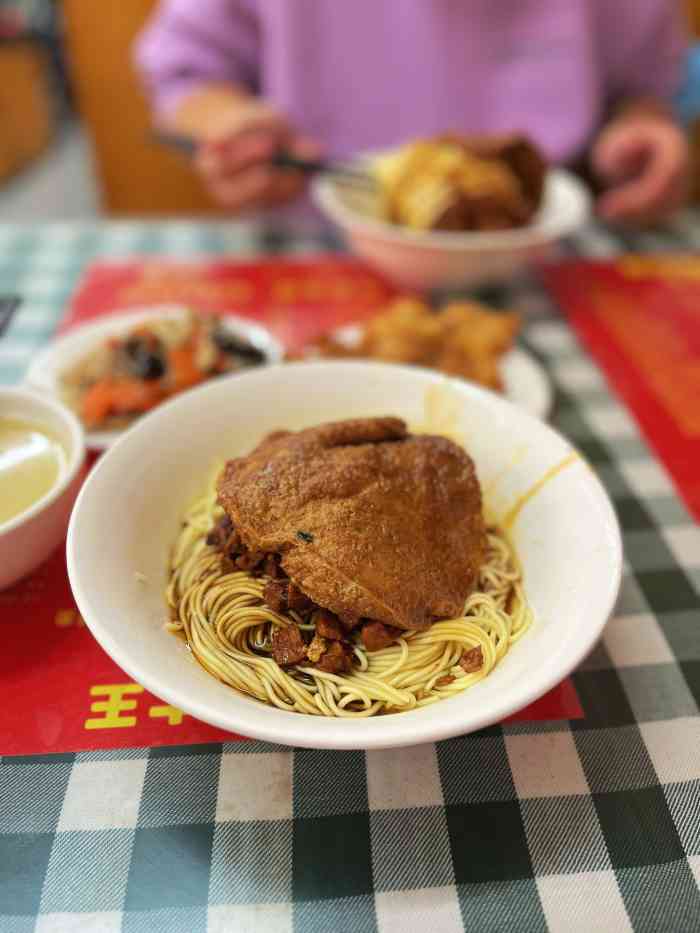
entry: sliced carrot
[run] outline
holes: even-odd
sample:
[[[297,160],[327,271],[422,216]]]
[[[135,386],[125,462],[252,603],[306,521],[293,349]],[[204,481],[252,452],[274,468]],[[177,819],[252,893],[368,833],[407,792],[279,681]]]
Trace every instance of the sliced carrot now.
[[[173,385],[173,392],[178,392],[195,385],[204,380],[205,376],[197,366],[195,360],[195,351],[191,345],[171,350],[168,355],[168,363]]]
[[[104,379],[93,384],[82,397],[81,406],[81,415],[86,426],[93,427],[102,423],[110,414],[112,410],[113,384],[112,379]]]
[[[145,412],[156,406],[163,399],[164,394],[158,383],[133,379],[121,379],[113,381],[112,402],[112,410],[118,414],[134,412]]]
[[[115,379],[107,378],[96,383],[88,389],[82,399],[81,412],[84,423],[89,427],[95,427],[102,423],[110,416],[131,413],[141,413],[149,410],[158,404],[165,396],[159,384],[132,379]]]

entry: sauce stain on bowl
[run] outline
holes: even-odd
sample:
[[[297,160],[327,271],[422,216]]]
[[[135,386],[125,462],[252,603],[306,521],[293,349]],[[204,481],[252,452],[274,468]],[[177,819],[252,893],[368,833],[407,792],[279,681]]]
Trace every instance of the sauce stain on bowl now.
[[[41,425],[28,421],[0,416],[0,526],[28,509],[46,495],[56,485],[66,469],[67,456],[64,447],[52,433]]]

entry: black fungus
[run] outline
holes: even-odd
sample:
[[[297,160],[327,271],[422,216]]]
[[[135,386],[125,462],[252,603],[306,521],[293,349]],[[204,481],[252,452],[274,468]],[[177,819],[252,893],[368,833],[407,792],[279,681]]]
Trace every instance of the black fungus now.
[[[123,348],[125,364],[128,373],[135,378],[147,381],[156,380],[162,378],[166,371],[166,367],[160,342],[154,339],[144,340],[138,337],[132,337],[126,341]]]
[[[314,541],[314,537],[311,533],[303,531],[296,531],[296,538],[306,543],[311,543]]]
[[[265,355],[260,349],[229,331],[225,327],[217,326],[212,333],[212,337],[213,341],[219,350],[228,355],[236,357],[247,364],[257,364],[265,362]]]

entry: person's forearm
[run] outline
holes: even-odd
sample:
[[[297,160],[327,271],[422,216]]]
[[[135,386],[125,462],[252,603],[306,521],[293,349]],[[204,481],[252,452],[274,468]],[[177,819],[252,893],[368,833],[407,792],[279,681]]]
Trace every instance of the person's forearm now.
[[[251,92],[242,87],[224,83],[212,83],[201,86],[182,99],[167,119],[168,128],[178,133],[203,140],[216,136],[221,120],[225,117],[229,121],[231,112],[238,108],[243,110],[249,106],[252,99]]]

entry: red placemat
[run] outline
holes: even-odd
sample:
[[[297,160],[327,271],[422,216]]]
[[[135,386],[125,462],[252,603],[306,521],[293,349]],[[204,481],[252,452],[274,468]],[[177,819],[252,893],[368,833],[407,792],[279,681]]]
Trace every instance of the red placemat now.
[[[27,754],[239,740],[243,738],[207,725],[165,704],[136,684],[103,652],[81,619],[70,591],[63,549],[30,577],[0,595],[0,625],[3,647],[0,657],[4,704],[0,705],[0,755]],[[228,262],[184,264],[161,261],[98,263],[89,269],[76,294],[62,329],[123,308],[182,301],[200,309],[229,311],[253,318],[271,328],[289,347],[297,347],[322,331],[370,316],[393,294],[393,289],[374,274],[353,261],[316,259],[302,261]],[[511,718],[519,720],[549,720],[581,718],[582,712],[573,684],[568,680]]]
[[[543,271],[544,280],[575,330],[637,420],[648,441],[670,473],[678,490],[696,519],[700,519],[700,305],[700,256],[640,256],[628,255],[612,262],[570,261],[551,266]]]
[[[252,262],[180,262],[160,260],[96,263],[87,270],[61,326],[63,330],[111,312],[172,302],[186,304],[203,311],[227,312],[256,320],[270,330],[290,350],[299,349],[321,333],[354,321],[366,319],[396,294],[396,289],[375,273],[353,260],[316,257],[311,259],[274,259]]]

